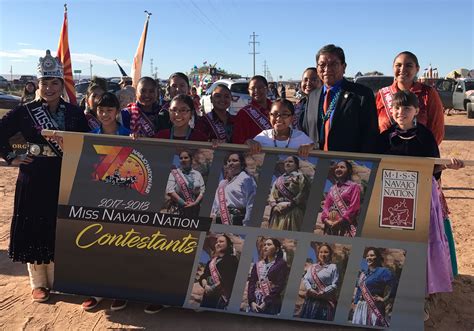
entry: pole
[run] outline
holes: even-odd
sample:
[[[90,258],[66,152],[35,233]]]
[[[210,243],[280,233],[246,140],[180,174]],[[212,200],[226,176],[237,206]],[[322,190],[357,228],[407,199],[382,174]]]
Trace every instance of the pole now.
[[[260,43],[255,41],[255,39],[259,36],[255,34],[255,32],[254,31],[252,35],[249,36],[252,38],[252,41],[249,42],[249,46],[251,43],[253,47],[253,51],[254,52],[248,53],[253,55],[253,76],[255,76],[255,55],[260,53],[258,53],[257,54],[255,45]]]
[[[267,72],[267,67],[266,60],[264,60],[264,66],[263,64],[264,72],[264,76],[268,81]]]
[[[92,79],[92,70],[93,64],[92,66],[92,62],[90,59],[90,79]]]

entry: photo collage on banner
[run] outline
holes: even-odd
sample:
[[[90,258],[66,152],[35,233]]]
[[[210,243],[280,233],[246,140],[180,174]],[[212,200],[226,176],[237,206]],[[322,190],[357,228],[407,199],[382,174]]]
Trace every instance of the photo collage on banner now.
[[[192,308],[196,309],[200,307],[219,309],[227,309],[230,300],[238,266],[242,252],[245,236],[241,235],[235,235],[231,233],[208,233],[200,256],[189,303]]]
[[[307,201],[308,200],[312,182],[315,174],[317,159],[313,157],[306,160],[301,159],[295,155],[287,156],[280,156],[276,164],[270,190],[261,225],[262,228],[269,228],[279,230],[300,231],[303,219],[305,214]]]
[[[266,237],[258,236],[256,243],[256,249],[254,252],[249,274],[246,285],[240,308],[241,311],[272,315],[279,315],[281,310],[284,295],[291,267],[295,253],[297,243],[295,239]]]
[[[318,214],[314,231],[315,234],[322,235],[330,235],[351,237],[355,237],[359,219],[360,209],[364,199],[368,183],[373,167],[373,162],[357,160],[332,160],[327,178],[325,183],[323,199],[321,202],[321,210]]]
[[[423,234],[428,235],[427,186],[432,170],[431,164],[405,165],[406,160],[343,153],[327,155],[316,152],[306,159],[297,157],[295,151],[265,150],[265,154],[251,154],[242,148],[224,145],[212,150],[209,143],[184,142],[172,143],[150,141],[142,145],[126,138],[87,137],[81,151],[67,151],[69,158],[82,153],[70,175],[62,178],[62,213],[58,223],[56,284],[62,292],[107,297],[250,316],[359,327],[396,328],[417,323],[423,311],[426,243]],[[125,257],[131,268],[126,274],[113,275]],[[74,269],[65,263],[71,255],[79,258]],[[97,269],[90,277],[83,271]],[[142,273],[144,264],[153,272]],[[407,233],[414,238],[403,238]]]
[[[194,149],[178,148],[175,157],[174,155],[173,161],[166,186],[165,199],[164,203],[160,211],[163,213],[174,214],[178,214],[185,217],[194,218],[200,216],[200,206],[206,190],[206,184],[215,151],[208,149]]]
[[[304,268],[304,273],[300,285],[294,313],[295,318],[309,319],[327,321],[333,321],[337,305],[341,287],[344,277],[351,249],[351,245],[331,244],[320,242],[311,242]]]
[[[354,324],[385,327],[389,327],[393,305],[395,300],[398,285],[406,256],[406,251],[402,249],[397,249],[373,247],[366,247],[360,265],[360,269],[354,290],[354,294],[348,320]]]
[[[210,216],[215,224],[220,224],[245,226],[249,224],[250,218],[256,195],[258,178],[264,159],[264,154],[248,155],[241,152],[229,152],[224,159],[224,163],[217,190],[216,190]]]

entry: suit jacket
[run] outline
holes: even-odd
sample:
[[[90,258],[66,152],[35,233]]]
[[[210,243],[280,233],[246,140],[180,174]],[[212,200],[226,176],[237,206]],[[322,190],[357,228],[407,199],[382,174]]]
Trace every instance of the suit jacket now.
[[[360,84],[349,82],[344,78],[341,87],[341,91],[332,120],[331,127],[328,138],[328,150],[333,151],[375,153],[377,139],[379,134],[377,114],[373,92],[368,88]],[[322,87],[313,91],[309,94],[307,103],[304,112],[300,118],[300,124],[304,132],[315,141],[319,143],[321,150],[323,146],[323,142],[319,141],[319,130],[322,120],[318,115],[322,98]]]

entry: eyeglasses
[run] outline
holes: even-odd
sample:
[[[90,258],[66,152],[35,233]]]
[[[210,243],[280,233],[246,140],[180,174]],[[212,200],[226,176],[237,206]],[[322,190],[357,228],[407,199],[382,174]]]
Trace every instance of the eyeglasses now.
[[[332,62],[324,63],[326,62],[322,62],[317,64],[318,68],[322,70],[327,69],[334,69],[340,66],[342,64],[339,62]]]
[[[293,115],[288,113],[284,113],[272,112],[274,113],[270,113],[270,117],[271,116],[275,118],[278,118],[287,119]]]
[[[268,88],[265,86],[255,86],[247,88],[250,90],[248,91],[258,91],[256,90],[260,91]]]
[[[169,112],[172,113],[173,113],[177,115],[178,114],[183,114],[187,113],[191,111],[190,109],[171,109],[170,107]]]

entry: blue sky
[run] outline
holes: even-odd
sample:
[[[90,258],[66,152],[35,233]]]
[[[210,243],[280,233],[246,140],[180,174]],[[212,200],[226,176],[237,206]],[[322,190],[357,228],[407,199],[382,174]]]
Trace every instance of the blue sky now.
[[[399,51],[410,50],[418,56],[422,70],[431,63],[443,75],[456,68],[473,68],[473,0],[344,0],[320,1],[204,0],[146,1],[104,0],[100,1],[68,0],[69,36],[73,68],[82,70],[83,74],[89,75],[89,60],[93,60],[93,73],[102,76],[120,76],[113,59],[117,59],[128,73],[142,32],[145,18],[144,10],[152,11],[142,74],[150,76],[150,59],[153,58],[161,79],[176,71],[188,71],[195,65],[200,65],[205,61],[241,75],[252,75],[253,71],[250,41],[252,31],[258,35],[256,74],[263,74],[264,59],[274,79],[299,79],[304,68],[315,64],[314,55],[321,46],[332,42],[345,50],[347,66],[346,75],[352,76],[359,71],[364,72],[377,70],[390,75],[393,58]],[[47,47],[56,52],[63,16],[63,1],[47,0],[0,0],[0,74],[8,74],[12,65],[14,75],[35,73],[37,61]]]

